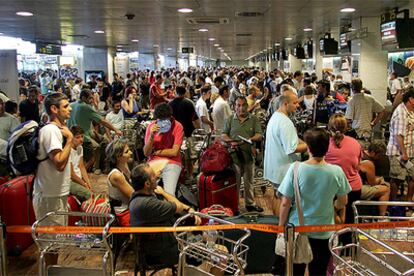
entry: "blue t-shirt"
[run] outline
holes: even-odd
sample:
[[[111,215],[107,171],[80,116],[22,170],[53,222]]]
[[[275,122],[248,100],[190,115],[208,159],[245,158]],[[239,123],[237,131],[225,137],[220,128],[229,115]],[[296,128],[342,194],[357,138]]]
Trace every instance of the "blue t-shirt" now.
[[[335,196],[342,196],[347,194],[352,190],[343,171],[339,166],[329,164],[323,165],[313,165],[301,163],[298,170],[298,182],[300,193],[305,225],[334,224],[334,210],[333,203]],[[289,216],[289,222],[297,226],[299,225],[299,221],[296,206],[294,202],[294,185],[293,178],[294,164],[292,164],[289,169],[278,190],[284,196],[289,197],[293,201]],[[331,236],[332,232],[317,232],[308,234],[309,237],[317,239],[327,239]]]
[[[268,123],[266,133],[266,139],[264,161],[264,178],[276,184],[280,184],[282,181],[291,163],[295,161],[299,160],[299,155],[294,153],[297,147],[299,141],[296,129],[294,126],[292,121],[284,114],[280,112],[274,112]]]

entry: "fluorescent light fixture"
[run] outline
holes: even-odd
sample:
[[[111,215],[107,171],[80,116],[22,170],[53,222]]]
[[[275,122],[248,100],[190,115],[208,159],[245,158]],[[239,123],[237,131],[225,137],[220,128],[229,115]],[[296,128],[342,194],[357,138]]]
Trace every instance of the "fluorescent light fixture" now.
[[[276,43],[273,45],[277,46],[280,46],[280,43]]]
[[[220,52],[224,52],[224,49],[221,49]]]
[[[189,8],[182,8],[178,9],[178,12],[183,13],[189,13],[193,12],[193,10]]]
[[[269,50],[274,49],[272,47],[268,47]]]
[[[99,34],[103,34],[106,32],[102,30],[95,30],[94,33]]]
[[[285,40],[290,41],[294,39],[290,37],[285,37]]]
[[[215,47],[219,47],[221,45],[219,44],[214,44]]]
[[[312,28],[304,28],[303,31],[308,32],[312,31]]]
[[[130,41],[135,42],[139,42],[139,40],[137,39],[133,39]]]
[[[153,46],[154,48],[158,48],[160,46],[158,44],[154,44]]]
[[[207,40],[211,41],[215,41],[215,38],[210,38]]]
[[[16,15],[20,16],[27,17],[33,16],[33,13],[26,11],[18,11],[20,12],[16,12]]]
[[[167,51],[171,51],[173,49],[171,48],[167,48]]]
[[[355,12],[355,8],[353,8],[347,7],[349,8],[344,8],[340,10],[340,12],[345,13],[350,13]]]
[[[208,29],[204,28],[201,28],[197,31],[202,32],[208,32]]]
[[[350,28],[347,30],[351,31],[355,31],[357,29],[353,28]]]

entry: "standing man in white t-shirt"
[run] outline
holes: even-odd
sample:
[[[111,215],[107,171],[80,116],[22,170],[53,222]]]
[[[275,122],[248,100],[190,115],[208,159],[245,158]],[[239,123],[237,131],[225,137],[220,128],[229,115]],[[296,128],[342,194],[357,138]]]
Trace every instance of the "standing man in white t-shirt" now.
[[[402,91],[401,83],[397,76],[395,72],[392,72],[390,76],[390,83],[389,81],[390,92],[393,100],[394,100],[397,94]]]
[[[39,136],[39,145],[38,160],[47,159],[39,163],[34,182],[33,205],[36,219],[40,219],[49,212],[56,211],[67,211],[67,198],[70,188],[70,170],[69,161],[72,145],[73,135],[66,125],[66,120],[70,118],[71,108],[67,96],[61,93],[54,93],[47,96],[44,102],[45,109],[50,119],[48,124],[40,129]],[[54,216],[42,222],[43,225],[58,225],[63,226],[67,225],[67,218],[63,216]]]
[[[232,115],[232,112],[230,107],[227,101],[230,94],[229,89],[230,88],[226,85],[220,87],[219,92],[219,96],[215,101],[213,105],[212,117],[214,122],[214,129],[217,130],[221,130],[221,132],[224,128],[225,121]]]
[[[195,107],[196,111],[197,114],[201,121],[201,127],[208,132],[210,132],[213,128],[214,130],[214,125],[212,121],[210,120],[210,116],[207,107],[206,100],[210,99],[211,95],[211,91],[209,87],[203,87],[201,90],[201,96],[197,102]]]

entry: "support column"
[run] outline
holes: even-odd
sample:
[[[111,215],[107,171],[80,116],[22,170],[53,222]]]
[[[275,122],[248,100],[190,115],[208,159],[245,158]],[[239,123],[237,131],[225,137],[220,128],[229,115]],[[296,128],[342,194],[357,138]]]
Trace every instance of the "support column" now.
[[[290,66],[290,70],[291,72],[300,71],[302,70],[302,61],[291,54],[289,54],[288,61],[289,59]]]
[[[318,80],[321,80],[322,78],[323,60],[323,57],[320,52],[319,45],[319,39],[313,46],[313,51],[314,51],[313,55],[315,58],[315,72],[318,78]]]

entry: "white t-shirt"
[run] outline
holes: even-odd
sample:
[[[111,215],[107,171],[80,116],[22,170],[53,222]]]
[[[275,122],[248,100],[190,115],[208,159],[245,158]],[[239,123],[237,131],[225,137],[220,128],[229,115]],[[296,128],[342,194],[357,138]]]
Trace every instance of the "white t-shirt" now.
[[[401,83],[399,79],[395,78],[397,79],[391,80],[390,81],[390,92],[393,96],[394,95],[398,92],[396,91],[402,89],[401,87]]]
[[[107,120],[115,127],[120,130],[123,130],[124,126],[124,119],[123,112],[121,111],[117,112],[119,113],[117,114],[112,111],[106,115],[106,120]]]
[[[211,91],[212,95],[213,93],[218,94],[219,93],[219,89],[214,85],[212,85],[211,87]]]
[[[213,117],[215,131],[219,129],[222,130],[224,129],[224,124],[226,119],[231,116],[232,112],[228,103],[222,97],[218,97],[215,101],[213,105],[212,117]]]
[[[75,174],[79,177],[82,178],[81,170],[80,169],[79,165],[80,159],[83,155],[83,148],[82,146],[78,146],[77,149],[71,149],[70,158],[70,162],[73,166]]]
[[[68,195],[70,188],[70,167],[68,162],[65,168],[62,172],[58,171],[53,163],[50,159],[47,159],[39,163],[34,184],[34,193],[41,193],[43,197],[58,197]],[[63,150],[63,137],[60,130],[56,125],[51,123],[40,129],[39,136],[39,148],[38,159],[41,160],[47,157],[48,154],[54,150]]]
[[[210,117],[208,111],[207,106],[204,100],[200,97],[196,104],[196,108],[195,106],[196,112],[197,114],[200,119],[201,120],[201,117],[204,116],[210,119]],[[209,125],[204,123],[201,121],[201,127],[205,130],[209,132],[211,130]]]
[[[213,85],[213,82],[211,78],[210,77],[206,77],[205,79],[205,83],[208,84],[209,84]]]

